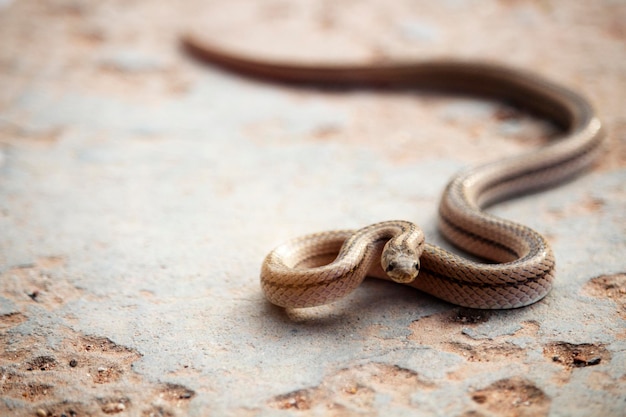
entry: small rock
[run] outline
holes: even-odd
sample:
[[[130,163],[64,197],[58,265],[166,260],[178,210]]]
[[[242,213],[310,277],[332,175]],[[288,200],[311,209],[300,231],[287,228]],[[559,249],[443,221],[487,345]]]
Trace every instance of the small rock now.
[[[112,414],[121,412],[125,410],[125,406],[123,403],[117,402],[110,402],[112,403],[107,403],[103,405],[102,406],[102,411],[107,414]]]

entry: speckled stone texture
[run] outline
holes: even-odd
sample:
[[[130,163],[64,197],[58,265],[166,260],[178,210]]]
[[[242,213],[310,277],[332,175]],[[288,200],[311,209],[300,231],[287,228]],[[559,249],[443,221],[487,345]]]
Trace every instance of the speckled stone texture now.
[[[615,0],[578,2],[538,0],[352,1],[288,0],[247,1],[0,0],[0,416],[377,416],[626,416],[626,116],[626,2]],[[491,212],[529,225],[547,236],[557,256],[558,274],[554,290],[542,301],[524,309],[490,312],[461,309],[406,287],[369,279],[351,296],[322,309],[286,312],[265,302],[257,278],[264,255],[281,241],[307,232],[358,227],[380,220],[401,218],[421,223],[430,241],[444,245],[435,228],[437,200],[449,177],[464,167],[530,149],[554,133],[550,125],[505,104],[475,99],[397,91],[300,89],[244,79],[193,60],[180,49],[179,36],[187,28],[236,51],[303,62],[371,62],[438,57],[491,60],[531,70],[585,93],[598,107],[608,134],[607,151],[591,173],[555,189],[500,204]]]

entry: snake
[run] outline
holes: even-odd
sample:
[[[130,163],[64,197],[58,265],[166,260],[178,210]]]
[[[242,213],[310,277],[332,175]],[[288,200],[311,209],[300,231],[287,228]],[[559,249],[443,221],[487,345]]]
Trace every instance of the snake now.
[[[528,71],[486,61],[439,59],[407,62],[341,63],[302,63],[264,58],[228,50],[193,32],[182,35],[183,46],[193,57],[244,76],[274,82],[335,88],[353,87],[422,89],[474,96],[506,102],[552,122],[560,131],[555,137],[530,151],[462,170],[451,179],[443,192],[438,209],[438,228],[443,237],[470,256],[465,257],[424,241],[423,231],[411,222],[400,220],[383,221],[355,230],[338,230],[316,233],[296,238],[279,245],[266,256],[261,266],[260,283],[266,298],[275,305],[289,309],[319,306],[338,300],[355,290],[367,275],[404,284],[456,305],[479,309],[507,309],[527,306],[544,298],[551,290],[555,276],[555,255],[545,237],[529,227],[491,214],[485,209],[501,201],[558,185],[588,171],[602,151],[605,134],[601,121],[590,101],[577,91]]]

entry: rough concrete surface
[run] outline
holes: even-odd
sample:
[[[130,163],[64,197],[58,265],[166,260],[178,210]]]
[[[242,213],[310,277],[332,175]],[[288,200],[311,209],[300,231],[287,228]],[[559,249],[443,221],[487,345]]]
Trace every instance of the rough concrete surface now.
[[[0,0],[0,416],[230,416],[614,416],[626,416],[626,124],[626,3],[622,1],[510,0],[383,1],[269,0],[264,1]],[[232,75],[191,59],[179,48],[179,33],[192,27],[208,38],[239,51],[306,62],[318,60],[361,62],[438,57],[492,60],[531,70],[584,92],[598,106],[608,133],[607,151],[591,173],[558,188],[497,205],[492,212],[525,223],[547,235],[559,261],[555,289],[541,302],[519,310],[486,312],[462,309],[405,287],[369,279],[351,296],[320,310],[286,312],[265,302],[257,278],[264,255],[281,241],[309,232],[362,226],[378,220],[401,218],[421,223],[430,241],[442,243],[435,228],[437,200],[447,180],[461,168],[535,147],[553,132],[549,125],[501,103],[439,95],[368,90],[325,91],[266,84]]]

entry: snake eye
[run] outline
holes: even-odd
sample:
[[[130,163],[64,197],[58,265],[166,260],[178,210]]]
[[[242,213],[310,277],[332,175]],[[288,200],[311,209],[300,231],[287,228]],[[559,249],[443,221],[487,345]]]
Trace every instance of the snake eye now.
[[[390,262],[386,269],[386,272],[390,272],[394,270],[396,265],[395,262]]]

